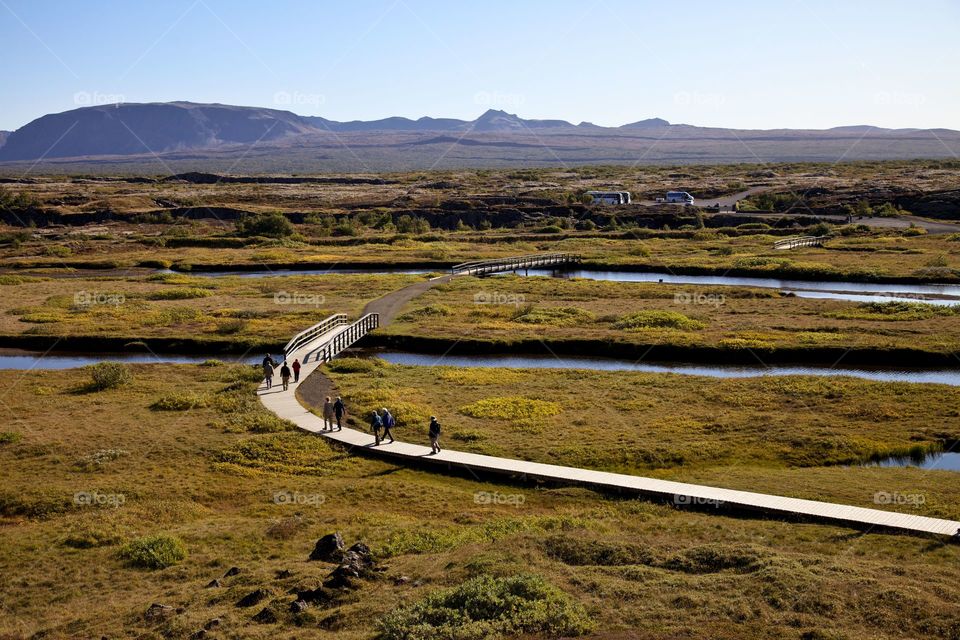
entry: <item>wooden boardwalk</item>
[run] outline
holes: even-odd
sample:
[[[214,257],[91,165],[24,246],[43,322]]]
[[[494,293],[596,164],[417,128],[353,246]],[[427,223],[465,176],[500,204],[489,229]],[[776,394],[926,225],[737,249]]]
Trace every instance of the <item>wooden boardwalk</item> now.
[[[825,242],[830,236],[797,236],[776,241],[773,246],[774,249],[781,250],[787,250],[797,248],[806,247],[823,246]]]
[[[644,477],[517,460],[448,450],[432,455],[429,447],[402,442],[373,446],[373,435],[348,428],[335,432],[325,431],[323,421],[300,404],[296,397],[294,383],[286,393],[276,383],[270,391],[261,386],[257,393],[266,408],[303,429],[364,452],[409,462],[417,461],[444,469],[456,468],[564,483],[635,492],[640,495],[669,500],[679,506],[715,507],[719,509],[749,510],[769,514],[838,524],[867,530],[876,529],[955,536],[960,532],[960,522],[897,512],[677,482]],[[351,325],[342,314],[332,317],[299,334],[290,344],[292,349],[285,354],[289,362],[298,357],[302,363],[301,382],[318,367],[357,340],[375,325],[369,315]]]
[[[551,253],[549,254],[534,254],[497,259],[464,263],[452,267],[451,273],[455,275],[479,275],[556,266],[566,266],[574,264],[579,264],[582,260],[580,254],[568,253]]]

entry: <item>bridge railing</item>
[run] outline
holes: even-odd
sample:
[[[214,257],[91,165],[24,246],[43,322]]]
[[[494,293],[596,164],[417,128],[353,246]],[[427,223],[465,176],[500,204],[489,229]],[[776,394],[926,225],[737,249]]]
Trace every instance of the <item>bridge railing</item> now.
[[[340,325],[346,324],[349,321],[347,315],[342,313],[333,315],[295,335],[287,344],[283,350],[284,354],[289,354],[327,332]]]
[[[534,254],[497,259],[463,263],[452,267],[451,272],[456,275],[468,274],[473,275],[479,275],[526,268],[534,268],[544,266],[579,263],[582,259],[580,254],[568,253],[553,253],[551,254]]]
[[[829,236],[801,236],[797,237],[788,238],[777,241],[773,244],[774,249],[790,249],[802,247],[818,246],[822,246]]]
[[[304,358],[304,362],[310,360],[325,363],[330,361],[343,351],[359,340],[365,335],[379,326],[379,314],[371,313],[365,315],[314,349]]]

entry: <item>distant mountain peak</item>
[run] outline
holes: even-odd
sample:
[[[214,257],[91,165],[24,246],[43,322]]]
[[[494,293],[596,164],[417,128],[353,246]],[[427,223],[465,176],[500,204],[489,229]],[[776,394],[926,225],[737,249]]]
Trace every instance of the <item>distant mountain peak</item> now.
[[[671,125],[670,121],[660,118],[650,118],[623,125],[618,128],[625,129],[645,129],[666,127]]]

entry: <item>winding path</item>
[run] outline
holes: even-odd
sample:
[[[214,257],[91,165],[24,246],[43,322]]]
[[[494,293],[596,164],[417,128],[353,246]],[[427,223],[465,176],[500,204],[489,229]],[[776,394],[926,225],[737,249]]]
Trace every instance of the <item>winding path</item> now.
[[[669,500],[680,506],[705,506],[756,511],[793,518],[802,518],[845,525],[868,530],[878,529],[951,536],[960,535],[960,522],[889,511],[720,488],[635,476],[447,450],[434,455],[428,447],[399,441],[374,447],[371,434],[346,427],[341,431],[327,431],[323,421],[297,400],[297,387],[304,384],[322,363],[316,360],[316,350],[350,326],[345,324],[331,329],[307,344],[286,355],[288,359],[298,358],[303,363],[300,381],[285,392],[276,384],[269,390],[261,386],[257,393],[264,406],[281,418],[291,421],[300,428],[353,448],[384,457],[426,464],[442,469],[459,468],[470,472],[479,471],[523,478],[531,478],[596,487],[631,491],[642,495]],[[437,284],[448,281],[453,276],[443,276],[406,287],[368,304],[363,313],[380,313],[380,326],[388,325],[404,304]],[[315,397],[320,387],[309,384],[313,391],[307,395]]]

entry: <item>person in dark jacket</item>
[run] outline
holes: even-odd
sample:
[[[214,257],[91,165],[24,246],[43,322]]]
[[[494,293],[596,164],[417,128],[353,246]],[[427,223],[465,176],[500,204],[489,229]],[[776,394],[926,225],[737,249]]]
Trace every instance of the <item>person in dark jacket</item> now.
[[[301,366],[299,359],[295,359],[292,364],[292,368],[294,376],[294,383],[298,383],[299,381]]]
[[[430,424],[428,434],[431,442],[432,454],[440,453],[441,449],[439,443],[439,439],[441,431],[440,424],[435,416],[430,416]]]
[[[270,389],[272,386],[273,375],[276,364],[268,353],[262,361],[262,367],[264,375],[266,389]]]
[[[384,442],[389,436],[390,443],[394,442],[394,439],[390,430],[397,424],[394,418],[387,408],[383,408],[382,411],[383,433],[383,438]]]
[[[291,376],[291,370],[286,361],[284,361],[282,366],[280,370],[280,375],[282,383],[282,387],[285,392],[289,389],[289,384]]]
[[[379,445],[381,441],[381,430],[383,427],[383,421],[376,409],[371,413],[370,422],[371,429],[375,438],[375,446]]]
[[[344,418],[346,414],[346,410],[345,405],[341,397],[338,396],[333,406],[334,413],[335,419],[336,417],[337,429],[338,431],[342,430],[342,423]]]

